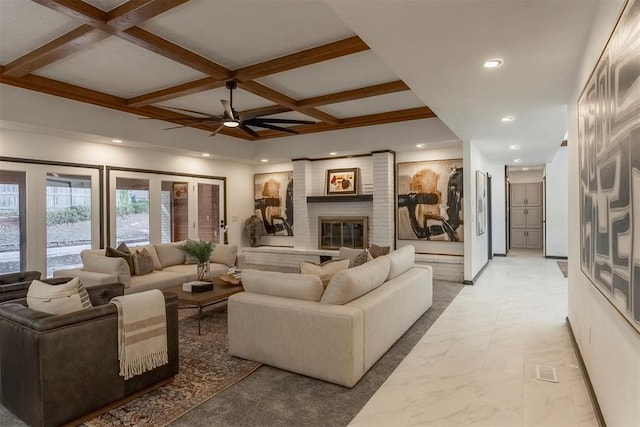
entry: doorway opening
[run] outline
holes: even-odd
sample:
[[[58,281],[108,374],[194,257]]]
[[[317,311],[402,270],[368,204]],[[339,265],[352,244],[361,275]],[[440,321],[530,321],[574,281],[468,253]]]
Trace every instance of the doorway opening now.
[[[507,184],[508,189],[507,216],[508,224],[507,229],[508,255],[513,256],[544,256],[545,231],[545,211],[544,207],[545,197],[545,174],[544,165],[539,166],[515,167],[508,167]]]

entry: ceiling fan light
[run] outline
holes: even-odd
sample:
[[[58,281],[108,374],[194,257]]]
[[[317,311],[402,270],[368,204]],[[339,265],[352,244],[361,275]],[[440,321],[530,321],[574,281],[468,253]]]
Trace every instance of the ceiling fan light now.
[[[239,121],[230,119],[228,119],[223,122],[223,124],[224,126],[232,128],[237,127],[240,125]]]

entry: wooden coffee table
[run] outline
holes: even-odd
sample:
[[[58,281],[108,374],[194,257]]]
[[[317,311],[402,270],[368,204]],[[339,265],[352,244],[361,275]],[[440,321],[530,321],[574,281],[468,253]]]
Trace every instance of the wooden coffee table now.
[[[199,308],[198,319],[198,334],[201,335],[201,327],[202,311],[204,307],[225,301],[233,294],[244,291],[241,285],[233,285],[217,278],[212,280],[214,288],[213,290],[199,293],[186,292],[182,290],[182,285],[166,289],[168,291],[177,294],[179,303],[185,306],[180,308]]]

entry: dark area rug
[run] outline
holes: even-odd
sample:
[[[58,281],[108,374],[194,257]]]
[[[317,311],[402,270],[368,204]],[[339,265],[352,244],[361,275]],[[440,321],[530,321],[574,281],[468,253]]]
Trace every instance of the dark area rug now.
[[[198,335],[197,309],[180,309],[179,314],[179,344],[180,370],[173,381],[123,405],[85,423],[89,427],[120,426],[164,426],[246,377],[256,370],[262,364],[233,357],[228,355],[226,303],[205,308],[202,323],[202,335]]]
[[[267,366],[262,366],[249,376],[174,422],[171,427],[187,426],[345,426],[350,422],[458,294],[464,285],[452,282],[436,281],[434,285],[433,305],[391,348],[365,375],[354,388],[350,389],[322,381]]]
[[[566,261],[557,261],[557,263],[565,279],[566,278],[568,277],[568,262]]]

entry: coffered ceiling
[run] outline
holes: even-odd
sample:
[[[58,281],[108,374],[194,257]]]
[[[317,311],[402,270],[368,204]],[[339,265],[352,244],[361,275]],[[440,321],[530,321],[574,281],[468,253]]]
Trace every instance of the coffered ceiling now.
[[[218,128],[217,124],[195,124],[189,117],[200,117],[183,109],[219,116],[224,112],[220,99],[230,99],[224,82],[235,80],[239,86],[233,93],[233,106],[242,115],[313,121],[314,124],[294,125],[284,124],[290,131],[302,134],[435,117],[433,113],[324,2],[300,1],[123,0],[1,0],[0,5],[0,44],[1,83],[127,112],[138,116],[159,119],[158,126],[188,125],[210,133]],[[248,140],[275,138],[293,134],[275,130],[254,128],[258,136],[252,136],[238,128],[223,128],[222,134]]]

